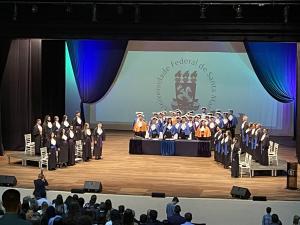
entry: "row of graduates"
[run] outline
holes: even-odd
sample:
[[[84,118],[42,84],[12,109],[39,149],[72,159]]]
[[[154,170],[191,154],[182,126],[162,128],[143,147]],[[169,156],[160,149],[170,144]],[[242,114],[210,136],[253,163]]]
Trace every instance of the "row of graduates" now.
[[[105,133],[100,122],[97,126],[92,132],[90,128],[88,123],[84,123],[83,129],[75,130],[72,124],[63,127],[61,126],[57,129],[58,126],[52,126],[52,130],[50,131],[49,123],[47,121],[47,135],[43,134],[44,126],[45,125],[41,126],[41,121],[42,120],[38,119],[36,124],[33,129],[33,133],[36,150],[36,155],[40,154],[40,148],[45,146],[47,148],[49,156],[49,169],[55,169],[56,165],[65,166],[69,165],[70,166],[75,164],[75,147],[76,141],[81,141],[82,147],[82,157],[83,161],[87,161],[92,158],[92,149],[95,159],[102,159],[102,150],[103,142],[105,139]],[[56,158],[56,154],[58,151],[58,158]]]
[[[262,165],[268,166],[269,164],[268,154],[269,144],[270,138],[268,129],[262,127],[261,123],[248,122],[248,116],[244,115],[242,119],[242,123],[240,129],[241,136],[240,140],[241,144],[241,148],[243,152],[247,152],[252,155],[252,156],[254,160]]]
[[[189,112],[183,116],[181,110],[171,111],[171,115],[169,117],[166,112],[155,112],[149,123],[146,122],[144,116],[142,112],[137,112],[136,115],[133,126],[133,130],[136,136],[139,136],[145,138],[157,138],[164,139],[168,138],[181,139],[202,139],[209,138],[216,133],[216,128],[218,127],[225,131],[229,129],[233,135],[238,122],[237,118],[233,114],[233,110],[229,110],[229,114],[228,112],[221,113],[219,110],[214,113],[206,113],[206,107],[202,107],[202,113],[197,115],[193,116],[193,112]]]

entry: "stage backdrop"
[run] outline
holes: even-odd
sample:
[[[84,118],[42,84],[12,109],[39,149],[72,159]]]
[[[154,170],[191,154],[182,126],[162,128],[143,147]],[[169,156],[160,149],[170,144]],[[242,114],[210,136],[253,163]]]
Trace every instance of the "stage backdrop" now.
[[[293,103],[280,103],[269,94],[262,85],[252,67],[243,43],[239,42],[190,42],[158,41],[129,41],[123,60],[116,77],[108,92],[96,103],[85,105],[85,112],[86,120],[93,124],[102,121],[108,128],[130,129],[136,111],[143,111],[148,121],[153,112],[174,110],[179,108],[186,112],[192,110],[198,113],[202,106],[206,106],[210,112],[217,109],[225,111],[232,108],[237,116],[247,114],[250,121],[259,122],[272,130],[273,135],[282,135],[289,136],[293,135]],[[66,114],[73,115],[76,110],[80,110],[80,97],[74,76],[70,55],[66,43]],[[101,85],[98,90],[101,91]]]

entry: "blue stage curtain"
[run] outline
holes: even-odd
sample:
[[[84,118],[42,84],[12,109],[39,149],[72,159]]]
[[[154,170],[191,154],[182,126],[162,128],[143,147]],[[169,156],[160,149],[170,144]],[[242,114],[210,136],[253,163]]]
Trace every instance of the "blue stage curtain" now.
[[[81,100],[80,108],[83,120],[85,121],[83,106],[83,103],[93,103],[99,101],[107,93],[115,79],[122,61],[127,45],[127,41],[123,40],[68,40],[67,44],[71,61],[76,82]]]
[[[249,58],[253,68],[258,78],[265,89],[271,96],[280,102],[287,103],[296,102],[296,77],[297,55],[297,43],[287,43],[265,42],[245,42],[245,47]]]

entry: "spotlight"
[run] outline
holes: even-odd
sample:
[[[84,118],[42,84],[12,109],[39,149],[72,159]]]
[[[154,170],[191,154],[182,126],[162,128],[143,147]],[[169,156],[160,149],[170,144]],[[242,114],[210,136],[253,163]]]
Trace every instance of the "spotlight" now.
[[[205,16],[206,12],[206,8],[203,4],[200,9],[200,19],[206,19],[206,14]]]
[[[238,19],[242,19],[243,18],[242,13],[242,7],[239,5],[235,6],[234,7],[235,12],[236,10],[236,14],[235,18]]]
[[[92,22],[97,22],[98,21],[97,18],[97,8],[96,4],[93,4],[92,13]]]
[[[284,18],[284,23],[287,24],[288,23],[289,11],[289,7],[290,6],[286,5],[283,10],[284,10],[283,14]]]
[[[137,5],[136,4],[135,8],[134,23],[139,23],[140,21],[141,14],[140,16],[141,13],[140,10],[140,7]]]
[[[18,12],[17,4],[15,2],[14,7],[12,19],[14,21],[16,21],[17,20]]]
[[[33,4],[31,9],[33,14],[36,14],[38,11],[38,6],[34,4],[34,6]]]

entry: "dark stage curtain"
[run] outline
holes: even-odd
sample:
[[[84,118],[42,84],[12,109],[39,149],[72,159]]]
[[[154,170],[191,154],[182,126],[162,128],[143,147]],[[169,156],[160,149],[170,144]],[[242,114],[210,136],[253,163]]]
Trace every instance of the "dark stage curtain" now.
[[[83,103],[93,103],[99,101],[108,91],[115,79],[122,61],[127,45],[127,41],[121,40],[69,40],[67,43],[73,70],[81,101],[80,107],[83,120],[85,120],[83,105]]]
[[[8,55],[11,43],[11,40],[9,39],[0,39],[0,87],[2,87],[2,80],[5,67],[7,60]],[[1,93],[0,96],[0,155],[3,156],[4,154],[4,150],[2,138],[2,131],[1,114],[1,101],[3,97]]]
[[[297,68],[297,111],[296,116],[297,114],[297,119],[296,119],[298,127],[299,127],[300,123],[300,90],[299,92],[300,86],[300,43],[298,43],[297,46],[298,65]],[[296,148],[296,152],[298,160],[299,165],[300,163],[300,131],[296,132],[296,143],[297,141]],[[297,130],[297,127],[296,128]]]
[[[296,117],[297,113],[296,89],[297,59],[297,43],[288,43],[266,42],[245,42],[245,47],[251,63],[254,70],[258,78],[265,89],[270,95],[278,101],[284,103],[294,103],[294,137],[296,137],[297,129],[297,121]]]

